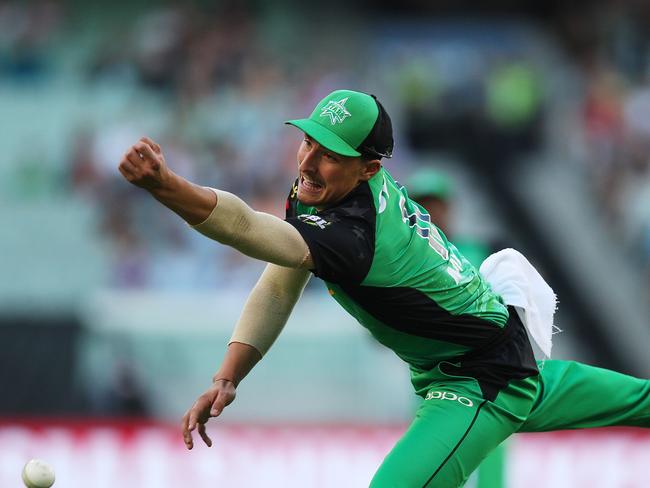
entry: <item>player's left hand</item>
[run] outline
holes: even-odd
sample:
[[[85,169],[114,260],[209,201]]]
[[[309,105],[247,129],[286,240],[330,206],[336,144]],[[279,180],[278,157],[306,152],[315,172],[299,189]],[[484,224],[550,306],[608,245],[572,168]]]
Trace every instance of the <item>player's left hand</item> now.
[[[193,405],[185,414],[182,419],[181,425],[184,441],[188,449],[193,449],[193,443],[192,433],[196,428],[204,443],[211,448],[212,442],[205,429],[205,425],[210,418],[219,416],[225,407],[229,405],[235,399],[236,393],[236,388],[233,382],[219,378],[204,394],[201,395]]]

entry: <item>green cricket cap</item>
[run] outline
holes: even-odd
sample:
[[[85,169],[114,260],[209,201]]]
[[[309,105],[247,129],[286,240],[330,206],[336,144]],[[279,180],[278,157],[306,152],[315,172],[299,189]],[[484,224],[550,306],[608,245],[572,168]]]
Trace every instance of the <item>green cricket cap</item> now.
[[[299,128],[327,149],[344,156],[356,157],[366,154],[379,158],[383,157],[391,158],[393,147],[392,126],[390,118],[375,96],[360,92],[348,90],[338,90],[331,93],[321,100],[308,118],[292,120],[284,122]]]

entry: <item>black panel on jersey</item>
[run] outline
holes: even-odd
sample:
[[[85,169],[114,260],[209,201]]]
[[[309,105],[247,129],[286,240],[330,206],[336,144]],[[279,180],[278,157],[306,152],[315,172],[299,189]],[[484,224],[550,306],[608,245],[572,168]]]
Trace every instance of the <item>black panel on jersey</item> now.
[[[472,349],[466,353],[444,362],[440,366],[444,373],[454,376],[467,376],[475,378],[478,382],[485,399],[493,401],[498,393],[512,380],[525,378],[539,374],[531,345],[525,329],[514,307],[509,307],[509,318],[503,329],[485,320],[469,315],[452,315],[423,293],[413,288],[399,287],[388,288],[350,285],[341,285],[343,291],[372,316],[387,326],[399,331],[413,335],[463,345]]]
[[[287,221],[298,230],[308,245],[315,268],[313,272],[317,277],[336,284],[361,283],[369,271],[373,259],[375,247],[375,219],[376,213],[369,184],[364,181],[333,208],[320,211],[313,215],[298,215],[297,209],[296,186],[292,191],[287,203]]]
[[[372,316],[389,327],[409,334],[452,343],[474,348],[481,346],[502,334],[503,329],[492,323],[471,315],[453,315],[441,307],[424,293],[416,289],[407,287],[382,287],[341,285],[344,292]]]
[[[533,350],[524,325],[513,307],[509,306],[509,318],[504,328],[504,332],[497,341],[448,361],[441,363],[440,368],[443,373],[455,376],[467,376],[475,378],[479,383],[484,398],[493,401],[501,390],[507,386],[509,382],[537,375],[539,373]]]

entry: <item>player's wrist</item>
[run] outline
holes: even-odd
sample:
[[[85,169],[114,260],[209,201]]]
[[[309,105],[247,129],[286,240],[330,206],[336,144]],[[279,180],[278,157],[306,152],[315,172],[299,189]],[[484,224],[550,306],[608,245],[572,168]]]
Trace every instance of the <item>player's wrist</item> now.
[[[212,383],[215,384],[220,382],[224,382],[231,383],[234,387],[235,385],[236,388],[237,384],[233,379],[227,377],[215,375],[212,380]]]
[[[157,199],[163,201],[168,199],[176,193],[180,185],[180,177],[168,168],[165,168],[164,172],[162,172],[157,186],[148,190]]]

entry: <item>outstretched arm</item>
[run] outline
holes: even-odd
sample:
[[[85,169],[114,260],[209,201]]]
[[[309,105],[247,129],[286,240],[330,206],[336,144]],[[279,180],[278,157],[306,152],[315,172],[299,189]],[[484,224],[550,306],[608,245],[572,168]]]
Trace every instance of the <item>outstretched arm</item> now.
[[[191,408],[187,411],[182,420],[182,428],[184,440],[188,449],[192,449],[193,441],[191,432],[197,428],[201,437],[209,447],[212,443],[205,430],[205,425],[210,418],[219,416],[223,409],[234,400],[237,386],[269,349],[283,328],[295,304],[299,298],[310,276],[308,270],[292,269],[269,264],[250,294],[234,331],[225,357],[220,368],[214,376],[212,386],[200,396]]]
[[[249,256],[285,267],[310,269],[314,266],[307,245],[301,235],[292,225],[272,215],[255,211],[235,195],[224,191],[198,186],[173,173],[167,165],[160,146],[148,138],[143,137],[126,152],[119,165],[119,171],[129,182],[150,192],[156,199],[176,213],[198,231],[211,238],[232,247]]]
[[[313,263],[306,242],[293,226],[275,216],[255,211],[235,195],[222,191],[198,186],[173,173],[168,167],[159,145],[145,137],[132,146],[125,154],[119,165],[119,171],[131,183],[148,191],[158,200],[206,236],[232,247],[250,256],[270,263],[251,293],[233,333],[225,358],[219,370],[214,376],[212,386],[198,398],[182,419],[182,430],[187,449],[193,448],[192,430],[197,429],[204,442],[210,446],[212,442],[205,432],[205,424],[210,418],[220,415],[221,411],[234,400],[237,386],[270,347],[279,334],[308,280]]]
[[[167,165],[160,146],[148,137],[143,137],[127,150],[119,164],[118,169],[127,181],[150,192],[156,199],[172,210],[191,225],[200,223],[208,217],[214,208],[217,202],[214,192],[206,188],[193,184],[172,172]]]

